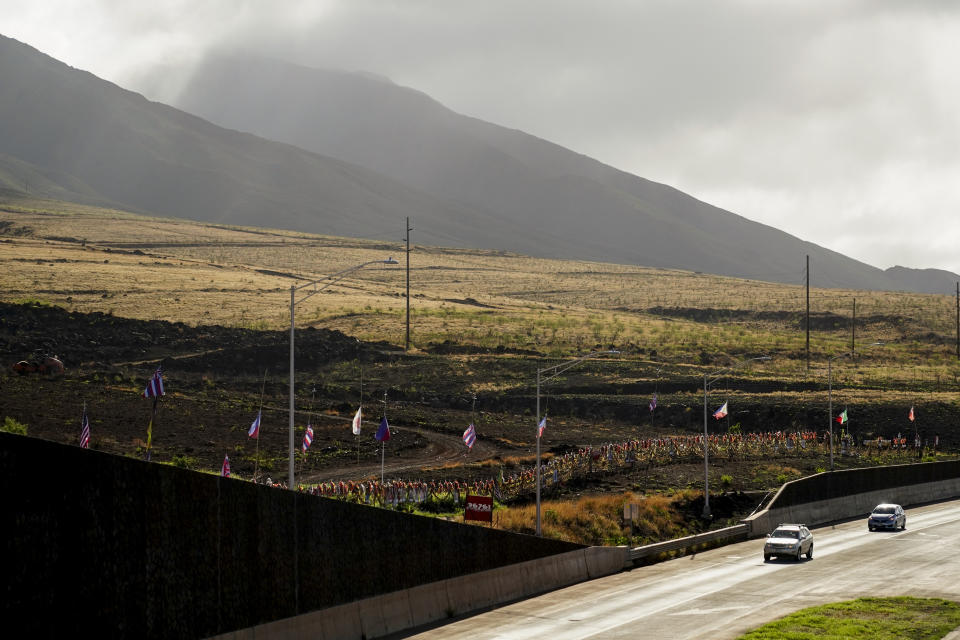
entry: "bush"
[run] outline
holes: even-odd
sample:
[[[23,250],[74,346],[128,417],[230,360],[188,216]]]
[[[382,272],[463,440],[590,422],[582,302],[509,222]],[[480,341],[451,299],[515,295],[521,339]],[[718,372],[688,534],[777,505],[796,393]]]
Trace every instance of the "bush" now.
[[[0,431],[3,431],[20,435],[27,435],[27,425],[19,422],[14,419],[6,416],[2,425],[0,425]]]

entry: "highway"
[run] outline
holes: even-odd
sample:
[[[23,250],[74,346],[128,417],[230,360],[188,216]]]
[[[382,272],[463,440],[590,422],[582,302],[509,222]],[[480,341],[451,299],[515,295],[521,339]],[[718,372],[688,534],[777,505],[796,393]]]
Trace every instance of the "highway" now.
[[[763,538],[752,540],[586,582],[445,624],[428,630],[401,636],[419,639],[537,639],[560,640],[643,638],[734,638],[755,627],[804,607],[867,596],[898,596],[939,597],[960,601],[960,501],[951,501],[907,510],[907,530],[900,532],[868,532],[865,518],[836,525],[812,529],[815,543],[814,558],[798,562],[778,559],[765,564],[762,557]]]

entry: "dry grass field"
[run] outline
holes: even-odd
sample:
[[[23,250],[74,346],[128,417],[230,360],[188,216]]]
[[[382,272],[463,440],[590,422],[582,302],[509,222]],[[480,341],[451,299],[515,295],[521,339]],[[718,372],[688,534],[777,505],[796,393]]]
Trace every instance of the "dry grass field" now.
[[[957,387],[954,298],[948,296],[821,289],[811,289],[811,366],[807,369],[802,265],[794,286],[635,266],[541,259],[495,252],[414,246],[410,254],[411,344],[414,351],[431,351],[448,341],[455,352],[471,348],[527,352],[562,358],[610,347],[661,370],[659,376],[690,375],[752,355],[771,354],[775,359],[756,368],[779,378],[807,380],[824,376],[825,358],[851,350],[851,317],[856,300],[856,343],[884,342],[883,347],[861,346],[855,367],[836,363],[836,381],[883,388],[931,391]],[[4,276],[0,301],[38,300],[76,311],[104,311],[123,317],[278,330],[289,326],[289,288],[366,262],[394,257],[399,266],[373,265],[351,274],[297,306],[296,325],[333,328],[364,340],[379,340],[403,346],[405,338],[405,260],[402,242],[389,243],[155,218],[59,202],[0,198],[0,267]]]

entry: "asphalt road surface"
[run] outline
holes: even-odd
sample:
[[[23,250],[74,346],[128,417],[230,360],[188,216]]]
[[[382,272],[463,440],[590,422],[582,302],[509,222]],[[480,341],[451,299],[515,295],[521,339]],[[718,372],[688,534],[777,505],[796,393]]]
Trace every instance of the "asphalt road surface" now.
[[[734,638],[751,629],[805,607],[866,596],[894,596],[941,597],[960,602],[960,500],[907,509],[907,529],[901,532],[868,532],[865,518],[814,530],[814,559],[762,561],[763,538],[741,543],[579,584],[406,636],[419,639],[534,639],[561,640],[641,638]]]

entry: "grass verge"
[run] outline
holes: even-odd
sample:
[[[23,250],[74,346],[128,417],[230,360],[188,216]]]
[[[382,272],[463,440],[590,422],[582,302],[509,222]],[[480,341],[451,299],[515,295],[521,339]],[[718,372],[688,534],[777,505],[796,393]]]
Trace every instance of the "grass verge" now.
[[[836,638],[859,638],[875,640],[912,640],[941,638],[960,625],[960,604],[948,600],[907,597],[865,598],[813,607],[801,610],[742,635],[739,640],[767,640],[787,638],[793,640]]]

